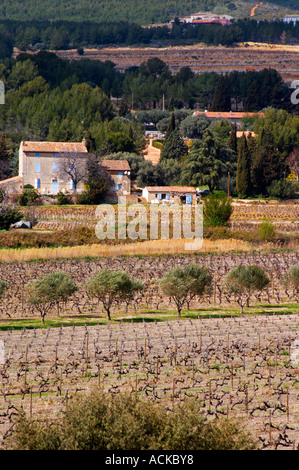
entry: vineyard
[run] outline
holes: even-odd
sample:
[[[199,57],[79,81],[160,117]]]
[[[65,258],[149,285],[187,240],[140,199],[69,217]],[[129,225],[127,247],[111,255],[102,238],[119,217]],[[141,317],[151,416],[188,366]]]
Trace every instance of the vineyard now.
[[[234,71],[244,71],[247,69],[253,69],[257,71],[267,68],[272,68],[277,70],[285,81],[291,81],[298,77],[299,64],[298,59],[298,46],[282,46],[276,45],[254,44],[232,48],[224,47],[213,47],[200,44],[191,46],[156,47],[133,48],[135,47],[104,47],[101,49],[87,49],[84,53],[84,57],[90,59],[104,61],[109,60],[116,64],[116,68],[120,70],[125,70],[133,65],[138,66],[143,62],[153,57],[157,57],[167,64],[173,73],[177,73],[182,67],[187,66],[191,68],[195,73],[212,72],[220,73]],[[77,60],[81,57],[76,50],[68,50],[64,51],[54,51],[58,56],[64,59],[73,60]],[[14,55],[17,56],[19,51],[15,50]]]
[[[271,220],[278,230],[284,232],[297,232],[299,229],[299,204],[291,202],[287,203],[270,202],[243,202],[233,201],[233,212],[230,221],[232,229],[239,230],[249,230],[256,227],[262,220],[266,219]],[[97,206],[60,206],[42,206],[26,208],[21,208],[25,215],[37,220],[36,229],[51,230],[63,230],[72,229],[80,227],[94,228],[98,220],[96,216],[96,210]]]
[[[1,305],[0,338],[4,345],[5,361],[1,366],[0,413],[1,447],[5,449],[19,411],[23,408],[29,416],[39,419],[46,417],[57,418],[73,397],[96,386],[111,394],[116,394],[126,390],[138,396],[157,401],[166,401],[170,409],[178,403],[193,397],[200,401],[203,413],[210,419],[221,416],[239,420],[253,433],[261,449],[297,449],[299,442],[298,372],[298,306],[292,293],[282,285],[281,279],[290,266],[298,265],[298,252],[275,253],[246,252],[238,253],[164,256],[120,257],[113,258],[60,260],[4,264],[0,265],[1,277],[10,287]],[[209,267],[213,278],[213,290],[201,301],[194,299],[180,317],[176,316],[174,303],[160,292],[158,281],[168,269],[195,263]],[[123,269],[134,278],[143,280],[144,289],[131,306],[115,305],[110,324],[97,302],[89,298],[83,286],[86,281],[107,266],[113,270]],[[50,312],[43,328],[37,312],[25,301],[24,286],[30,280],[58,270],[68,272],[80,288],[70,299],[58,318],[56,311]],[[252,299],[252,304],[241,317],[236,300],[223,289],[223,276],[239,263],[245,265],[256,264],[264,268],[270,280],[269,286]]]

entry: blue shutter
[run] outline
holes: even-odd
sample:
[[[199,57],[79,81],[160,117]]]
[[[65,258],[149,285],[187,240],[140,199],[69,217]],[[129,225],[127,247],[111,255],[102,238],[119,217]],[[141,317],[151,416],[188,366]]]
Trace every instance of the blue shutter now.
[[[186,203],[188,204],[192,204],[192,196],[190,195],[186,195]]]
[[[118,176],[123,176],[123,171],[119,171],[118,174]]]
[[[40,162],[35,162],[35,171],[36,173],[40,172]]]
[[[53,172],[57,172],[58,170],[58,162],[53,162]]]
[[[57,152],[54,152],[53,155],[54,159],[55,158],[58,156]]]
[[[40,157],[40,153],[38,152],[36,152],[35,155],[35,157]]]
[[[160,192],[158,195],[158,199],[162,200],[160,199],[162,199],[162,194]]]
[[[40,189],[41,184],[40,183],[40,178],[36,178],[35,181],[35,189]]]
[[[170,195],[168,192],[166,195],[166,200],[170,200]]]

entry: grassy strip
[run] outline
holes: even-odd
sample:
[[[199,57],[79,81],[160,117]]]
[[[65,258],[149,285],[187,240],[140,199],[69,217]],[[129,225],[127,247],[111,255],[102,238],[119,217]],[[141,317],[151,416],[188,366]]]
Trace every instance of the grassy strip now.
[[[180,318],[174,310],[163,310],[159,311],[153,310],[143,310],[133,317],[131,314],[124,315],[122,312],[115,315],[110,324],[127,323],[154,322],[172,321],[177,319],[184,320],[192,319],[229,318],[233,317],[240,318],[241,316],[239,309],[235,308],[217,308],[210,307],[194,310],[183,310]],[[44,326],[39,317],[27,319],[22,319],[8,320],[4,319],[0,320],[0,331],[31,329],[42,329],[59,327],[109,325],[109,323],[104,314],[96,315],[86,315],[74,316],[68,315],[57,317],[46,318]],[[299,314],[299,304],[275,305],[267,305],[260,304],[246,308],[243,316],[265,315],[272,316]]]

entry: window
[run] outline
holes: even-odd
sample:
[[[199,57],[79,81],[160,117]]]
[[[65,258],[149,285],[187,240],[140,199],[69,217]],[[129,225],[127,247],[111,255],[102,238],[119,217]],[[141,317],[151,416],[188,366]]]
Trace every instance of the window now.
[[[192,204],[192,196],[190,195],[186,195],[186,203],[188,204]]]
[[[40,172],[40,162],[35,162],[35,171],[36,173]]]
[[[57,172],[58,170],[58,162],[53,162],[53,172]]]
[[[53,155],[54,158],[57,158],[58,155],[57,152],[54,152]]]
[[[72,179],[69,181],[69,188],[70,190],[74,190],[74,183]]]
[[[38,152],[36,152],[35,155],[35,157],[40,157],[40,153]]]
[[[35,180],[35,184],[34,185],[35,189],[40,189],[40,178],[36,178]]]
[[[118,171],[118,176],[122,177],[123,175],[123,171],[119,170],[121,171]]]
[[[115,184],[115,189],[116,191],[120,191],[122,189],[122,185],[120,184]]]

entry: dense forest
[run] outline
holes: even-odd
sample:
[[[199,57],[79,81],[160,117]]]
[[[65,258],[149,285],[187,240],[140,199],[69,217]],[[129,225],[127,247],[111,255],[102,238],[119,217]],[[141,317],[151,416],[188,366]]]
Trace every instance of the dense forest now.
[[[176,16],[185,16],[200,11],[213,11],[215,8],[223,13],[231,13],[233,17],[240,3],[247,5],[248,1],[220,0],[161,0],[148,2],[144,0],[70,0],[67,2],[43,0],[41,9],[40,3],[36,0],[26,0],[26,2],[6,0],[2,0],[0,8],[0,18],[4,18],[18,20],[29,19],[40,20],[61,20],[68,19],[81,22],[87,20],[91,21],[104,22],[111,21],[111,17],[116,21],[126,21],[142,24],[161,23],[168,22]],[[267,0],[267,3],[281,6],[281,7],[293,9],[299,9],[299,0]],[[248,10],[255,4],[251,1]]]
[[[181,24],[176,20],[171,30],[166,26],[151,28],[144,28],[134,23],[122,22],[107,22],[103,23],[59,21],[55,22],[45,21],[20,21],[4,20],[0,21],[0,58],[11,56],[14,46],[24,51],[29,50],[59,50],[76,48],[81,50],[85,47],[96,47],[115,44],[119,45],[176,44],[197,43],[201,42],[211,45],[233,46],[237,43],[250,41],[286,44],[296,44],[299,40],[299,25],[286,24],[282,21],[271,22],[242,19],[234,22],[231,26],[211,25],[201,25]]]
[[[80,141],[85,137],[89,149],[102,157],[125,158],[130,162],[133,176],[141,187],[147,184],[182,184],[207,185],[211,190],[226,188],[228,171],[233,191],[236,187],[238,168],[238,149],[229,143],[233,128],[227,121],[211,120],[201,116],[193,117],[193,109],[206,109],[224,111],[234,109],[252,111],[269,110],[263,125],[252,118],[244,119],[243,127],[262,135],[264,127],[267,132],[265,139],[269,153],[278,148],[284,161],[266,184],[262,181],[254,191],[266,190],[273,180],[280,179],[281,174],[287,175],[291,172],[284,162],[298,142],[299,124],[295,106],[291,104],[289,89],[275,70],[265,69],[259,72],[233,72],[224,76],[211,73],[196,75],[188,67],[184,67],[175,74],[171,73],[167,65],[158,58],[153,58],[125,72],[116,71],[112,62],[93,61],[85,58],[72,62],[66,61],[47,51],[42,51],[35,55],[20,54],[17,59],[8,58],[0,60],[0,78],[5,84],[5,105],[1,105],[0,126],[0,180],[17,174],[18,147],[21,140]],[[162,146],[161,161],[155,168],[141,156],[145,148],[144,127],[148,123],[153,123],[165,136]],[[261,171],[257,161],[255,170],[259,176]],[[266,161],[265,154],[259,154],[261,162]],[[189,148],[184,138],[193,142]],[[253,146],[251,140],[248,144],[252,151]]]

